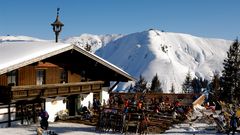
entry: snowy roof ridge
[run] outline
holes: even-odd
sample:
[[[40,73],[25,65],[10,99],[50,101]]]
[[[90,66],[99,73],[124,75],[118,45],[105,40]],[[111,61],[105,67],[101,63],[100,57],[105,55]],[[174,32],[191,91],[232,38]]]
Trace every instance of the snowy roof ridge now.
[[[33,63],[47,58],[55,55],[66,51],[72,49],[72,45],[70,44],[56,44],[58,45],[47,44],[48,46],[52,46],[48,48],[44,48],[44,50],[40,50],[32,52],[28,51],[28,54],[26,55],[22,55],[17,57],[19,58],[9,58],[8,61],[3,62],[0,60],[0,75],[8,72],[19,68]],[[29,48],[30,46],[28,45],[32,45],[36,46],[36,44],[37,43],[37,45],[44,45],[41,43],[47,43],[45,42],[13,42],[12,45],[13,44],[17,47],[16,49],[20,50],[22,45],[26,44]],[[0,44],[0,57],[3,57],[0,59],[5,59],[6,58],[5,56],[1,56],[2,47],[4,47],[4,46]],[[9,46],[10,50],[14,48],[14,46],[10,48],[11,44],[11,43],[9,43],[6,43],[5,46]],[[18,55],[18,53],[16,53],[12,55]],[[7,51],[5,48],[3,51]],[[12,57],[10,56],[8,55],[8,57]],[[34,44],[29,44],[32,43]],[[38,49],[37,47],[36,49]],[[52,47],[53,46],[55,47]]]

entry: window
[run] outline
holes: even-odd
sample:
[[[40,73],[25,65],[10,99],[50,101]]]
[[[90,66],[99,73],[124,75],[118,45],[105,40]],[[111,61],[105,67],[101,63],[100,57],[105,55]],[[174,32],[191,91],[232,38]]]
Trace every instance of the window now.
[[[40,85],[45,84],[46,77],[46,73],[45,69],[38,69],[37,72],[37,85]]]
[[[86,72],[85,70],[82,70],[80,74],[81,76],[81,82],[83,82],[87,81]]]
[[[63,69],[61,73],[60,80],[61,83],[67,83],[68,81],[67,77],[68,79],[68,76],[67,71]]]
[[[7,75],[8,85],[11,86],[16,86],[17,84],[17,72],[15,69],[14,71],[8,72]]]

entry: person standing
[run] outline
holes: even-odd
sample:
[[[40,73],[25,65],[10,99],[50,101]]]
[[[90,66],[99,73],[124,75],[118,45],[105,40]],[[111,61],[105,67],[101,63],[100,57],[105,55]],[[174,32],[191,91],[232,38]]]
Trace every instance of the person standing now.
[[[43,109],[41,109],[40,116],[41,118],[40,125],[42,129],[47,130],[48,128],[48,122],[49,114],[47,113],[48,112]]]
[[[93,104],[93,108],[95,111],[99,111],[100,109],[101,104],[99,100],[96,98],[94,98]]]
[[[233,113],[230,120],[230,127],[228,133],[228,135],[229,135],[229,134],[232,130],[232,135],[234,135],[238,126],[238,122],[237,124],[238,120],[238,118],[237,118],[235,113]]]

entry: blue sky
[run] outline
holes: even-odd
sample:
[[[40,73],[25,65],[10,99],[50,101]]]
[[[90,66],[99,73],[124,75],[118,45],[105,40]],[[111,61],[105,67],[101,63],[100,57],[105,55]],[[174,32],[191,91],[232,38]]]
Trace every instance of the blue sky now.
[[[239,36],[240,28],[240,9],[239,11],[240,0],[1,0],[0,9],[0,36],[9,35],[23,35],[46,39],[54,39],[54,34],[50,25],[55,20],[56,14],[56,9],[60,7],[60,19],[65,25],[61,34],[60,33],[60,38],[64,39],[73,36],[78,36],[83,33],[98,34],[127,34],[144,31],[152,28],[172,32],[188,33],[196,36],[205,37],[229,39],[232,40]]]

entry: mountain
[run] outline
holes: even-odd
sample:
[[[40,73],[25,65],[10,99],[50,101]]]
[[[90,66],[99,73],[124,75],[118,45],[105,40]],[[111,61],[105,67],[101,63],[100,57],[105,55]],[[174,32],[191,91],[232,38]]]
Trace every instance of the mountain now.
[[[30,41],[44,41],[44,40],[36,38],[25,36],[0,36],[0,42],[15,42]]]
[[[219,39],[201,38],[186,34],[177,33],[163,32],[156,30],[149,30],[145,31],[126,35],[111,42],[110,42],[103,47],[97,50],[96,54],[112,63],[121,68],[133,76],[138,80],[141,74],[147,81],[151,82],[153,76],[157,74],[161,83],[164,92],[168,92],[171,88],[172,84],[174,85],[176,92],[181,92],[182,83],[189,71],[192,77],[200,77],[205,79],[210,80],[215,72],[221,73],[223,69],[222,63],[226,56],[227,51],[232,42],[227,40]],[[125,84],[121,86],[120,85],[119,89],[124,89],[130,84]]]
[[[71,37],[64,40],[64,42],[69,43],[75,44],[79,46],[84,48],[87,44],[90,45],[91,45],[91,50],[93,53],[99,49],[104,46],[108,43],[117,39],[123,36],[123,35],[118,34],[114,34],[110,35],[111,34],[103,35],[99,35],[87,34],[83,34],[77,37]]]

